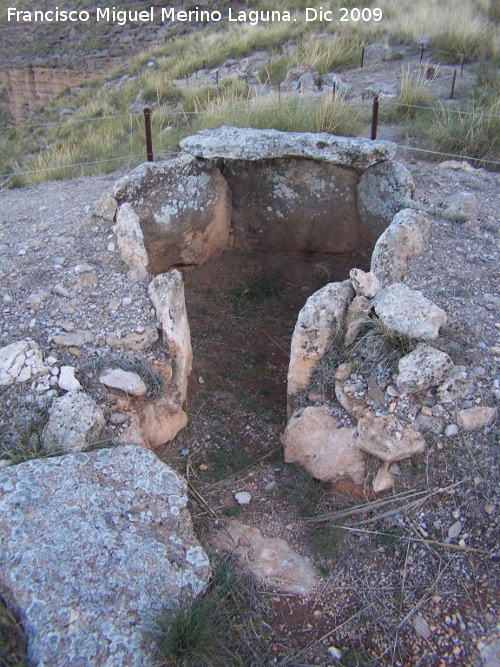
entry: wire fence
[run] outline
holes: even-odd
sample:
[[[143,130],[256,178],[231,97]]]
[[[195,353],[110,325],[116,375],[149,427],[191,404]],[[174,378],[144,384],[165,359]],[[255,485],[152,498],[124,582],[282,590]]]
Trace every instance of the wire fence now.
[[[125,134],[129,134],[129,151],[119,155],[86,160],[64,161],[55,165],[16,169],[0,174],[0,187],[4,187],[15,177],[20,178],[46,172],[66,171],[93,167],[101,165],[107,169],[111,163],[119,163],[117,170],[121,170],[147,160],[153,161],[153,147],[157,159],[177,155],[176,144],[153,146],[151,136],[151,116],[158,122],[161,118],[174,120],[185,119],[187,127],[194,118],[202,118],[207,109],[183,110],[173,110],[159,109],[152,112],[147,108],[141,112],[98,116],[89,118],[70,118],[64,120],[9,126],[0,126],[0,131],[14,135],[39,130],[49,130],[54,127],[87,124],[91,133],[95,124],[122,121],[127,127]],[[375,140],[377,132],[379,106],[381,102],[386,111],[392,107],[411,112],[430,112],[437,115],[443,114],[486,119],[500,119],[500,114],[491,113],[480,108],[470,110],[457,108],[450,105],[432,106],[405,103],[398,99],[387,97],[382,94],[374,96],[372,112],[372,127],[371,138]],[[403,150],[434,157],[469,161],[475,164],[490,166],[494,168],[500,167],[500,161],[479,156],[440,151],[399,142],[398,147]],[[317,108],[319,102],[310,102],[310,97],[304,102],[305,96],[299,95],[295,98],[291,97],[289,91],[283,91],[283,99],[287,99],[287,110]],[[457,56],[457,64],[462,66],[466,55],[447,52],[422,46],[420,53],[420,65],[423,60],[424,53],[436,53]],[[281,84],[273,88],[275,96],[268,106],[260,104],[259,111],[276,111],[276,98],[279,105],[282,99]],[[229,110],[232,117],[248,115],[248,109],[235,106]],[[336,91],[333,83],[332,105],[336,103]],[[452,98],[457,70],[455,68],[451,94]],[[227,122],[227,112],[221,112],[221,118]],[[363,65],[364,49],[361,55],[361,66]],[[217,114],[212,108],[210,112],[212,117]],[[364,96],[361,105],[367,107]],[[144,152],[138,151],[144,145]],[[146,121],[142,127],[142,118]],[[0,156],[2,143],[0,140]]]

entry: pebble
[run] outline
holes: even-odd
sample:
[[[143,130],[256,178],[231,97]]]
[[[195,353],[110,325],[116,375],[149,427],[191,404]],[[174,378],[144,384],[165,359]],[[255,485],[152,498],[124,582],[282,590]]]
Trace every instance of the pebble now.
[[[447,426],[445,430],[445,435],[449,437],[453,437],[459,433],[459,426],[453,423]]]
[[[70,292],[60,284],[56,284],[54,287],[54,290],[53,290],[56,295],[68,298],[70,297]]]
[[[413,617],[412,622],[413,625],[417,634],[427,639],[431,636],[431,631],[429,626],[425,618],[420,614],[418,614]]]
[[[241,492],[237,492],[234,497],[238,504],[244,506],[242,505],[247,505],[250,503],[251,499],[251,494],[247,492],[243,491]]]
[[[448,530],[448,536],[450,539],[454,539],[458,537],[460,534],[462,530],[463,525],[461,521],[456,521]]]
[[[338,661],[342,658],[342,652],[338,648],[334,646],[330,646],[327,650],[334,659]]]
[[[107,247],[107,250],[110,252],[114,252],[116,248],[115,244],[114,242],[110,242]]]
[[[491,503],[486,503],[484,507],[484,510],[487,515],[491,516],[494,512],[494,505]]]
[[[109,422],[113,425],[118,426],[123,424],[127,421],[127,417],[124,414],[120,413],[112,413],[109,417]]]
[[[9,305],[11,304],[13,300],[11,296],[7,294],[3,296],[3,302],[5,305]]]
[[[276,487],[276,482],[273,480],[266,485],[265,488],[266,491],[273,491]]]
[[[482,366],[475,366],[472,368],[472,372],[474,376],[479,377],[483,377],[485,374],[486,376],[486,369]]]
[[[59,376],[58,383],[59,388],[65,391],[79,391],[82,389],[81,385],[74,375],[75,373],[75,368],[70,366],[62,366],[60,372]]]

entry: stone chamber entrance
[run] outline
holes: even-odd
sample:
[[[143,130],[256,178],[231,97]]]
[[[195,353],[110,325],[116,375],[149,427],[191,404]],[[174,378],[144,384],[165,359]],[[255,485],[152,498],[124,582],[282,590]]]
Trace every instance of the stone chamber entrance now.
[[[286,423],[286,391],[291,339],[299,312],[311,295],[326,284],[346,280],[352,267],[368,270],[374,244],[398,211],[409,205],[413,186],[410,174],[393,159],[396,147],[390,143],[321,135],[223,127],[213,131],[202,131],[181,141],[183,153],[171,161],[141,165],[116,185],[111,195],[118,206],[114,227],[122,257],[139,279],[170,274],[176,268],[183,274],[185,302],[193,355],[193,371],[183,380],[182,396],[188,381],[187,401],[188,425],[177,437],[186,452],[210,450],[209,461],[199,464],[218,478],[274,451],[281,461],[280,436]]]
[[[353,265],[366,269],[366,258],[356,256],[315,254],[305,255],[271,255],[260,252],[250,252],[232,248],[216,259],[211,260],[201,267],[184,272],[185,297],[193,349],[193,370],[189,381],[188,398],[189,423],[193,421],[198,411],[219,415],[212,427],[214,431],[227,433],[226,443],[219,443],[237,465],[237,457],[250,460],[269,454],[272,449],[277,449],[276,460],[281,459],[279,437],[286,423],[286,394],[290,344],[298,313],[310,295],[328,282],[346,280]]]

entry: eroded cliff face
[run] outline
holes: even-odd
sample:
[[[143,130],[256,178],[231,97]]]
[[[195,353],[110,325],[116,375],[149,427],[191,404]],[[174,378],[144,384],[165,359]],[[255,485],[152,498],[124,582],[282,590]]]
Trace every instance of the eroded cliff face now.
[[[20,124],[29,120],[33,111],[46,103],[65,89],[78,85],[90,77],[93,73],[86,69],[68,68],[34,67],[11,67],[3,71],[3,83],[0,89],[0,110],[9,115],[14,124]]]

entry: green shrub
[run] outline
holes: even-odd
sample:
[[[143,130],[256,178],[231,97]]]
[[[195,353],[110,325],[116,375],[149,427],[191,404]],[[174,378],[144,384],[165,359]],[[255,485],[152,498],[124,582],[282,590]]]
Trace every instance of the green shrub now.
[[[442,32],[434,37],[432,41],[432,47],[436,52],[436,57],[441,61],[446,63],[457,64],[464,58],[464,62],[469,63],[490,58],[494,53],[496,49],[495,42],[495,38],[491,30],[483,26],[466,25],[460,29],[456,28]]]
[[[139,78],[139,85],[142,94],[142,98],[145,103],[164,105],[174,105],[181,101],[183,96],[181,92],[166,75],[160,72],[146,72]]]
[[[165,607],[144,629],[144,637],[153,644],[158,665],[190,667],[209,667],[216,665],[229,664],[242,667],[247,664],[267,664],[267,625],[264,620],[267,616],[266,608],[260,603],[254,582],[237,575],[228,560],[220,560],[213,565],[213,579],[204,595],[192,601],[186,601],[173,608]]]
[[[433,98],[431,94],[431,81],[427,80],[425,73],[426,67],[420,67],[416,73],[412,75],[409,67],[402,68],[401,85],[401,89],[397,104],[391,110],[389,114],[390,119],[400,121],[412,119],[419,115],[422,111],[421,107],[426,107],[431,106],[433,102]]]
[[[27,665],[26,647],[26,639],[20,624],[8,607],[2,596],[0,596],[0,665],[3,667],[24,667]]]
[[[462,156],[468,156],[482,160],[500,161],[500,97],[493,98],[484,97],[474,101],[470,107],[462,110],[453,110],[442,107],[440,111],[434,113],[427,123],[417,128],[429,149]],[[486,161],[483,166],[493,168]]]
[[[301,516],[308,517],[314,516],[318,507],[324,498],[326,493],[326,485],[320,481],[315,479],[307,469],[300,465],[294,463],[289,466],[291,473],[291,479],[286,483],[284,488],[287,497],[297,508]]]

